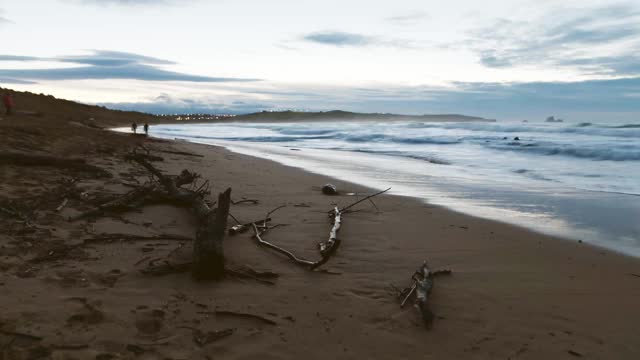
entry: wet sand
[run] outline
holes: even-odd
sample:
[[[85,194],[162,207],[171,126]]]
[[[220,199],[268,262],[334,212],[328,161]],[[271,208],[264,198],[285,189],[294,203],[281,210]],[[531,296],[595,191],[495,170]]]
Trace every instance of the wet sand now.
[[[43,116],[18,115],[0,120],[0,151],[83,158],[113,175],[105,179],[90,173],[52,167],[2,165],[0,195],[4,208],[19,208],[28,220],[0,212],[0,331],[0,358],[108,359],[304,358],[373,359],[568,359],[580,357],[592,359],[637,359],[640,355],[640,334],[637,330],[640,317],[640,260],[584,244],[545,236],[524,229],[456,213],[409,198],[385,195],[374,200],[380,212],[369,203],[344,216],[339,251],[323,268],[330,272],[308,272],[276,253],[257,246],[249,233],[224,239],[228,265],[278,273],[274,286],[231,278],[211,283],[196,283],[185,273],[156,277],[140,274],[144,258],[165,258],[177,262],[190,260],[191,243],[164,240],[126,242],[118,241],[78,246],[83,240],[107,233],[146,235],[168,233],[194,237],[194,221],[186,210],[164,205],[149,206],[117,216],[69,222],[67,218],[92,207],[96,202],[131,190],[122,183],[144,182],[149,177],[144,169],[123,160],[125,154],[140,145],[165,160],[154,163],[167,174],[178,174],[183,168],[195,171],[211,182],[214,195],[232,186],[232,199],[258,199],[260,204],[238,204],[230,212],[241,221],[254,221],[278,205],[287,205],[272,216],[275,223],[288,224],[266,234],[264,238],[307,258],[318,258],[316,244],[327,237],[332,223],[326,214],[335,202],[343,206],[355,200],[353,196],[323,196],[318,187],[330,181],[346,192],[370,193],[368,189],[322,176],[209,146],[163,141],[109,132],[87,125],[114,126],[149,120],[145,115],[115,112],[35,96],[17,95],[17,103],[42,112]],[[413,307],[400,308],[388,285],[409,286],[411,275],[427,259],[432,269],[451,268],[453,275],[436,278],[431,307],[437,317],[429,330],[425,329]],[[200,347],[193,335],[232,328],[232,335]],[[217,311],[241,311],[269,318],[275,325],[253,319],[211,314]],[[166,150],[196,153],[203,157],[172,154]],[[78,179],[71,192],[65,178]],[[55,211],[65,197],[69,201],[60,212]]]

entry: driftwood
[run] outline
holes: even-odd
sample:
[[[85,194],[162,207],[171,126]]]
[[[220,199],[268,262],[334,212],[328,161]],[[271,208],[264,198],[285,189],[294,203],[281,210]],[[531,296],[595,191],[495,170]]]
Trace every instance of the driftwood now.
[[[200,223],[195,238],[193,256],[194,262],[192,272],[195,279],[219,279],[223,277],[225,260],[224,255],[223,240],[226,232],[227,220],[231,203],[230,200],[231,188],[219,194],[217,211],[197,212]],[[198,204],[194,201],[194,209],[204,210],[206,204],[202,199],[202,204]]]
[[[192,331],[194,343],[201,347],[227,337],[231,335],[235,332],[235,329],[229,328],[223,330],[213,331],[209,331],[205,332],[196,328],[188,326],[178,326],[181,328],[188,329]]]
[[[84,159],[76,158],[66,158],[44,155],[38,155],[19,153],[0,153],[0,164],[19,166],[34,166],[55,167],[75,170],[92,173],[101,177],[112,177],[111,173],[95,165],[87,164]]]
[[[434,278],[440,275],[448,275],[452,273],[451,270],[443,270],[431,271],[425,261],[421,267],[412,275],[413,284],[409,287],[401,291],[398,290],[394,287],[398,297],[402,299],[400,306],[403,307],[411,297],[415,295],[414,305],[419,311],[424,324],[429,327],[433,321],[434,315],[430,308],[430,297],[429,297],[434,285]]]
[[[259,201],[254,199],[241,199],[243,200],[235,201],[232,200],[232,205],[238,205],[244,203],[250,203],[255,205],[259,204]]]
[[[13,331],[0,329],[0,334],[17,337],[20,337],[35,341],[39,341],[43,340],[43,337],[30,334]]]
[[[259,230],[256,224],[252,224],[254,231],[254,237],[260,246],[264,246],[282,254],[286,256],[290,259],[295,263],[302,266],[312,268],[315,264],[315,262],[299,258],[291,252],[285,249],[271,243],[263,240],[261,236],[267,231],[265,230]]]
[[[286,256],[296,264],[301,266],[306,267],[310,270],[315,270],[326,263],[337,250],[341,243],[337,236],[342,224],[342,215],[347,212],[356,205],[364,201],[369,200],[374,197],[382,194],[390,190],[389,188],[359,200],[341,209],[336,206],[329,213],[333,221],[333,225],[329,235],[329,239],[318,244],[321,256],[320,260],[312,261],[298,257],[290,251],[285,249],[270,242],[264,240],[263,236],[266,231],[270,229],[267,225],[269,215],[284,206],[281,206],[269,212],[265,218],[264,225],[260,227],[255,223],[252,224],[254,232],[254,238],[258,244],[273,250]],[[238,227],[232,231],[240,232],[244,227]]]
[[[84,239],[83,242],[84,244],[105,242],[122,241],[126,242],[137,241],[145,241],[164,240],[187,241],[191,241],[194,239],[182,235],[172,234],[162,234],[146,236],[141,235],[121,234],[102,234],[92,238]]]
[[[172,201],[155,183],[148,183],[142,186],[136,187],[132,190],[112,200],[97,206],[96,208],[69,218],[69,221],[75,221],[86,218],[100,216],[108,212],[113,213],[129,211],[147,203],[159,202],[160,203]],[[198,179],[199,175],[183,169],[181,174],[176,177],[173,181],[177,187],[191,184]],[[136,156],[143,160],[145,159],[139,155],[128,155],[127,158],[132,160]]]
[[[330,246],[327,246],[326,250],[320,255],[322,255],[320,259],[316,261],[312,261],[297,257],[297,256],[290,251],[264,240],[262,236],[266,231],[270,229],[268,226],[258,227],[255,223],[252,224],[254,231],[254,238],[259,245],[266,247],[284,255],[296,264],[307,268],[310,270],[314,270],[326,263],[335,252],[339,246],[340,242],[338,239],[334,239]]]
[[[66,206],[68,202],[68,198],[65,197],[60,204],[55,210],[57,212],[58,212],[62,211],[65,206]]]
[[[262,227],[267,226],[267,222],[271,221],[272,219],[271,218],[267,218],[267,219],[249,223],[243,224],[233,225],[235,226],[230,227],[228,231],[229,235],[235,235],[241,233],[243,233],[251,229],[255,223],[258,227]]]
[[[164,150],[160,150],[160,152],[165,153],[171,154],[188,156],[197,157],[204,157],[203,155],[187,152],[180,151]]]
[[[93,209],[69,218],[69,221],[76,221],[81,219],[99,216],[107,212],[116,212],[130,210],[134,202],[141,201],[155,190],[155,186],[154,183],[149,185],[137,188],[115,199],[100,205]]]
[[[337,241],[338,241],[337,234],[340,229],[341,225],[341,212],[336,205],[332,214],[333,218],[333,226],[330,232],[329,239],[325,242],[320,242],[319,247],[320,251],[323,255],[329,251],[335,246]]]
[[[353,207],[365,201],[372,199],[372,198],[387,192],[392,188],[388,188],[384,190],[365,197],[347,206],[343,207],[340,211],[341,213],[345,213],[346,212]],[[333,210],[332,210],[330,211],[335,211]]]
[[[143,158],[136,156],[131,156],[132,159],[144,167],[157,178],[173,203],[184,206],[188,206],[192,211],[198,220],[198,225],[194,244],[192,274],[195,279],[201,280],[222,278],[224,274],[224,256],[223,241],[226,230],[228,216],[231,203],[231,188],[219,194],[217,209],[211,209],[204,198],[204,193],[199,190],[195,191],[183,188],[173,179],[164,175],[156,168]]]
[[[197,314],[202,314],[220,316],[228,316],[249,319],[256,320],[263,323],[270,325],[277,325],[277,322],[268,318],[258,315],[233,311],[219,310],[213,311],[201,311]]]

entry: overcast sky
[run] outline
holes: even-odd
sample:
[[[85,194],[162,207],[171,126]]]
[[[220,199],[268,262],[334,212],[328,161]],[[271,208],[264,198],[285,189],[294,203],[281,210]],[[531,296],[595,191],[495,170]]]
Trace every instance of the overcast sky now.
[[[420,0],[307,0],[0,0],[0,86],[49,94],[79,101],[154,112],[247,112],[280,109],[328,110],[335,109],[369,112],[426,113],[460,113],[503,119],[537,119],[552,115],[583,121],[606,119],[640,119],[640,1],[582,0],[454,0],[442,1]]]

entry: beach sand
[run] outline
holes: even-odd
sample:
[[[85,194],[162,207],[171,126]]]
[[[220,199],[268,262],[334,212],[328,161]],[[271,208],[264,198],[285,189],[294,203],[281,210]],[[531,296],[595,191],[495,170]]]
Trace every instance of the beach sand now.
[[[574,241],[550,237],[501,223],[470,217],[409,198],[386,195],[374,198],[379,211],[369,203],[362,203],[358,211],[344,215],[340,248],[323,268],[328,272],[309,272],[281,255],[258,246],[249,233],[226,238],[224,245],[228,266],[274,272],[280,275],[272,287],[252,280],[228,278],[218,282],[195,282],[187,272],[158,277],[141,274],[145,258],[166,258],[175,263],[190,261],[191,243],[165,240],[79,244],[100,234],[152,235],[166,233],[194,237],[195,222],[186,210],[164,205],[149,206],[117,216],[70,222],[66,218],[92,208],[92,204],[132,190],[122,183],[143,183],[150,177],[144,169],[122,158],[140,144],[165,160],[154,163],[167,174],[177,174],[186,168],[211,181],[212,197],[231,186],[233,200],[256,199],[260,202],[233,205],[230,212],[244,223],[262,218],[271,208],[287,205],[272,216],[274,223],[286,224],[267,233],[264,238],[309,259],[318,258],[317,243],[327,238],[332,224],[326,212],[335,204],[346,205],[356,200],[354,196],[324,196],[318,188],[329,181],[345,192],[371,193],[370,189],[260,159],[236,154],[217,147],[158,140],[96,128],[152,121],[147,115],[111,111],[29,94],[16,94],[18,107],[40,112],[39,116],[20,114],[0,119],[0,153],[22,153],[81,158],[108,171],[112,177],[99,177],[97,173],[55,167],[0,165],[0,207],[19,211],[20,215],[0,214],[0,359],[290,359],[575,359],[640,359],[640,260]],[[437,277],[430,302],[436,318],[427,330],[412,305],[401,309],[389,286],[409,287],[410,277],[425,259],[433,269],[452,269],[453,275]],[[234,334],[205,345],[196,343],[201,334],[235,328]],[[215,314],[217,310],[261,315],[273,322]],[[69,201],[59,213],[55,210],[66,197]],[[76,178],[75,189],[62,179]],[[185,151],[202,157],[165,152]]]

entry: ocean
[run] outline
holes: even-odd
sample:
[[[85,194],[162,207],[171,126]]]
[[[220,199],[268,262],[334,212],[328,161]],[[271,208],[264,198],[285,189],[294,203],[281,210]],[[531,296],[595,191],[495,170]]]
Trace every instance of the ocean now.
[[[152,136],[223,146],[235,152],[264,158],[317,173],[380,189],[391,187],[394,194],[414,197],[464,213],[526,227],[544,233],[593,244],[640,258],[640,124],[487,122],[449,122],[445,123],[408,121],[376,122],[323,122],[299,123],[234,123],[159,125],[152,127]]]

